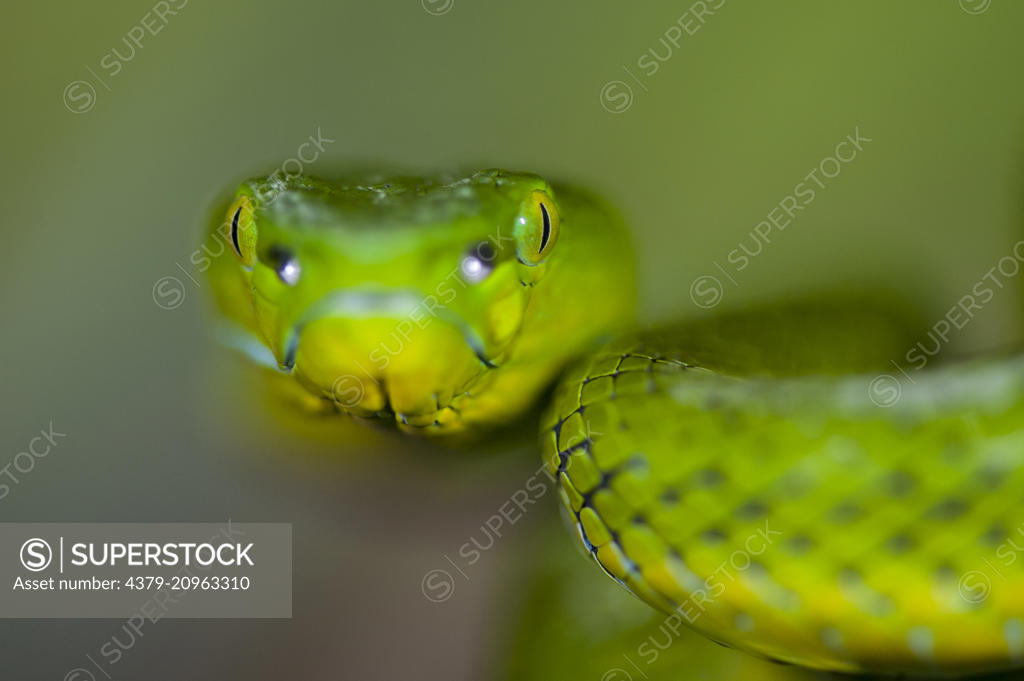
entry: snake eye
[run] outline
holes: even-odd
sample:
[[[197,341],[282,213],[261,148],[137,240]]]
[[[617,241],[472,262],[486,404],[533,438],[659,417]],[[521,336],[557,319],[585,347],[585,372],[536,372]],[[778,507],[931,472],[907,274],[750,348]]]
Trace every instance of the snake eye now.
[[[525,264],[533,266],[541,263],[550,253],[558,239],[560,224],[560,218],[553,199],[544,191],[536,190],[530,194],[519,217],[516,232],[520,238],[519,259]]]
[[[469,283],[479,283],[488,277],[494,269],[495,261],[497,255],[493,246],[490,241],[483,241],[469,248],[461,260],[459,266],[464,279]]]
[[[301,269],[298,260],[290,250],[280,245],[272,245],[267,253],[267,258],[268,264],[276,273],[279,279],[285,284],[289,286],[293,286],[298,283],[301,273]]]
[[[228,237],[234,250],[245,266],[250,267],[256,262],[256,244],[257,236],[252,203],[248,195],[241,195],[231,204],[226,215],[225,226]]]

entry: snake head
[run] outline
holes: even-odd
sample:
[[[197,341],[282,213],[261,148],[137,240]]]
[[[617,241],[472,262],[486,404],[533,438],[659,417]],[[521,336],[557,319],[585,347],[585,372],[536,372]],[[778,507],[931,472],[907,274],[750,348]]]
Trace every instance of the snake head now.
[[[401,426],[445,430],[461,424],[463,411],[473,412],[493,373],[516,357],[517,339],[536,311],[530,302],[554,263],[560,229],[560,210],[552,187],[537,175],[491,170],[464,176],[422,178],[370,175],[325,180],[304,176],[256,178],[242,184],[211,234],[225,244],[214,279],[221,306],[269,350],[279,371],[291,373],[304,388],[345,411],[361,417],[393,419]]]

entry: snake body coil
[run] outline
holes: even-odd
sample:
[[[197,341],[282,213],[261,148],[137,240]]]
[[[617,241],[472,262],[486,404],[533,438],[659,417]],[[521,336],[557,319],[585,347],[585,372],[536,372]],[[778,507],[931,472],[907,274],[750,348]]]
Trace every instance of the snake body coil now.
[[[774,659],[826,670],[941,675],[1009,668],[1024,661],[1024,403],[1024,358],[984,361],[930,371],[900,385],[900,399],[881,408],[870,392],[871,373],[835,373],[844,362],[854,371],[870,369],[872,358],[851,356],[854,332],[884,349],[886,342],[855,317],[808,329],[813,312],[797,307],[691,324],[665,333],[621,338],[577,365],[559,387],[542,432],[546,460],[585,547],[611,577],[656,608],[675,614],[714,640]],[[757,329],[785,329],[773,338]]]

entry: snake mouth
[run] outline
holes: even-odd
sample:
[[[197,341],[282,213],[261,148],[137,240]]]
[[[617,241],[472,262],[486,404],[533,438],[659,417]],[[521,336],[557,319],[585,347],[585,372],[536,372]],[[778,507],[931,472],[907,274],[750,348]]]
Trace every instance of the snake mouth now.
[[[289,329],[283,345],[284,352],[279,361],[282,370],[290,372],[294,369],[300,338],[306,326],[321,319],[336,317],[358,320],[385,317],[395,318],[398,323],[411,317],[417,308],[423,305],[424,297],[413,290],[383,291],[338,290],[328,294],[309,306]],[[458,329],[464,342],[484,365],[493,368],[495,364],[488,358],[481,335],[467,322],[451,310],[434,308],[432,312],[435,318]]]
[[[340,410],[365,418],[392,419],[404,427],[433,426],[456,419],[458,401],[495,363],[481,334],[466,320],[451,309],[436,307],[424,311],[424,296],[414,290],[342,289],[329,292],[312,303],[285,329],[275,356],[282,371],[291,372],[304,387],[334,404]]]

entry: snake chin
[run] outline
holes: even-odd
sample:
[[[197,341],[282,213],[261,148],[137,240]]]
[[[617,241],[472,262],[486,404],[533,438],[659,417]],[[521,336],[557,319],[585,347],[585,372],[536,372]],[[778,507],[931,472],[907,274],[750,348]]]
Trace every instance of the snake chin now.
[[[385,378],[370,379],[374,390],[379,391],[379,395],[367,395],[366,382],[352,375],[341,376],[332,386],[326,399],[335,411],[348,414],[357,418],[385,425],[392,425],[405,432],[427,434],[442,434],[459,432],[465,428],[462,406],[476,397],[473,391],[485,386],[494,366],[481,363],[480,370],[467,384],[454,391],[448,390],[443,394],[437,391],[430,391],[429,398],[432,403],[430,407],[419,409],[397,409],[395,403],[423,403],[429,399],[420,395],[411,396],[405,392],[398,398]],[[383,395],[383,407],[378,406]]]
[[[463,407],[475,400],[488,384],[489,377],[499,369],[497,363],[466,342],[463,328],[437,321],[407,334],[409,341],[393,342],[384,330],[396,325],[394,320],[359,320],[358,330],[349,319],[331,318],[316,321],[305,326],[295,347],[291,374],[307,391],[330,403],[334,410],[376,422],[391,422],[401,430],[431,434],[458,429],[463,423]]]

